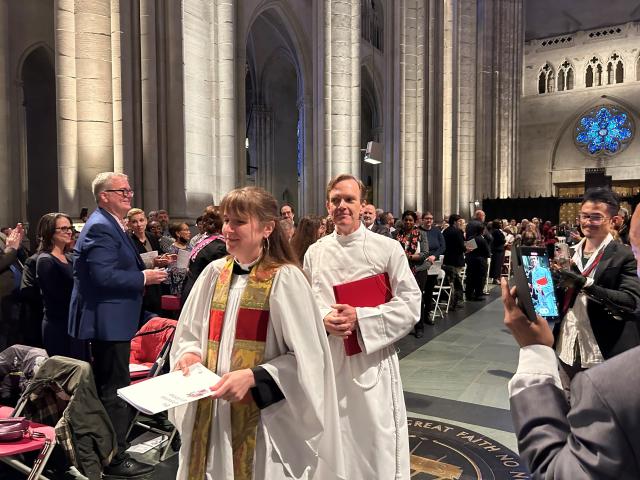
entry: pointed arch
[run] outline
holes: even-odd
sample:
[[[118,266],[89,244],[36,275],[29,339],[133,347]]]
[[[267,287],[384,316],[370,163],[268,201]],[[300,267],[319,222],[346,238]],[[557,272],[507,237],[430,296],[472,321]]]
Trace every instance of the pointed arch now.
[[[538,76],[538,94],[550,93],[555,90],[555,74],[554,69],[551,64],[548,62],[540,68]]]

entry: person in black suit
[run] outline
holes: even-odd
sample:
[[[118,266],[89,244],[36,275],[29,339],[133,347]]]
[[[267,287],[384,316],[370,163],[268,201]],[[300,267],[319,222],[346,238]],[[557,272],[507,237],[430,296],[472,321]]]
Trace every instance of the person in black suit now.
[[[464,222],[461,216],[456,214],[451,214],[448,222],[449,226],[442,231],[445,243],[445,250],[443,262],[443,269],[446,273],[453,288],[453,302],[450,308],[454,309],[461,306],[463,302],[463,288],[461,276],[462,270],[465,264],[465,260],[464,255],[466,250],[464,234],[460,227]]]
[[[501,229],[502,225],[501,221],[496,219],[491,224],[491,231],[492,241],[490,246],[491,252],[490,278],[493,279],[493,283],[498,284],[502,273],[502,267],[504,262],[506,238]]]
[[[145,286],[161,283],[167,276],[165,271],[157,269],[146,269],[131,239],[124,230],[123,219],[131,208],[132,191],[126,175],[112,172],[99,173],[92,183],[92,190],[98,206],[84,226],[74,248],[74,282],[69,311],[69,333],[76,338],[91,341],[92,365],[98,394],[114,426],[119,450],[111,463],[104,470],[104,475],[128,478],[150,473],[154,467],[137,461],[128,456],[126,436],[130,420],[129,409],[126,403],[117,396],[117,390],[130,384],[129,369],[130,342],[137,330],[142,312],[142,299]]]
[[[467,224],[466,231],[466,237],[467,241],[475,240],[476,247],[472,249],[467,249],[465,260],[467,266],[466,271],[466,277],[465,294],[467,300],[476,301],[484,300],[483,294],[487,271],[487,260],[490,256],[490,248],[483,234],[485,228],[483,224],[476,220],[472,220]]]
[[[502,282],[502,294],[505,310],[504,321],[521,347],[518,370],[509,384],[511,410],[521,456],[527,463],[534,478],[634,480],[640,478],[640,416],[637,411],[640,392],[640,346],[635,347],[575,376],[571,385],[572,396],[570,405],[566,402],[559,377],[555,354],[552,348],[553,337],[546,321],[539,317],[533,322],[529,321],[515,303],[515,288],[509,292],[506,280]],[[630,241],[637,260],[640,260],[640,206],[633,215],[630,230]]]
[[[613,356],[640,344],[640,333],[637,322],[640,309],[640,282],[636,276],[637,264],[632,252],[627,246],[612,240],[612,217],[617,214],[619,207],[615,194],[609,189],[599,188],[586,191],[584,195],[579,216],[584,237],[577,245],[569,268],[556,270],[558,284],[561,289],[558,298],[564,317],[555,327],[556,351],[559,357],[561,378],[568,395],[570,381],[578,372],[594,366]]]

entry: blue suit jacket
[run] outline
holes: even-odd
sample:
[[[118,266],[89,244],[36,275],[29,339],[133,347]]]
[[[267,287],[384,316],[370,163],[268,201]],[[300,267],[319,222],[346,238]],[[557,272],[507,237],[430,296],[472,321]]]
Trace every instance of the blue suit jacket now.
[[[144,276],[142,271],[145,267],[131,240],[125,233],[112,215],[99,207],[90,217],[83,228],[74,248],[74,283],[69,312],[69,334],[75,338],[111,341],[130,341],[136,332],[140,320],[144,287]]]

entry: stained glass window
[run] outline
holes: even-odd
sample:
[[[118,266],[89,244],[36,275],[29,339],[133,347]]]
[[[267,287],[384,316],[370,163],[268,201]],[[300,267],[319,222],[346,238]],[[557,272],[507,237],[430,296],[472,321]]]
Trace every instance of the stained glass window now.
[[[628,113],[615,106],[599,106],[582,116],[577,122],[575,139],[577,147],[591,155],[615,155],[624,149],[633,137],[634,131],[633,121]]]

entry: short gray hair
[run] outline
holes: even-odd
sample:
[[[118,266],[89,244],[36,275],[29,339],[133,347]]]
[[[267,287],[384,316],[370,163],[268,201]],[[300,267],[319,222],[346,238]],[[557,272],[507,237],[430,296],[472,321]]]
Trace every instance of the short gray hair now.
[[[100,193],[108,189],[111,185],[112,179],[118,177],[124,178],[128,181],[128,177],[126,174],[113,172],[103,172],[98,174],[97,174],[92,183],[92,192],[97,204],[98,202],[98,198]]]

